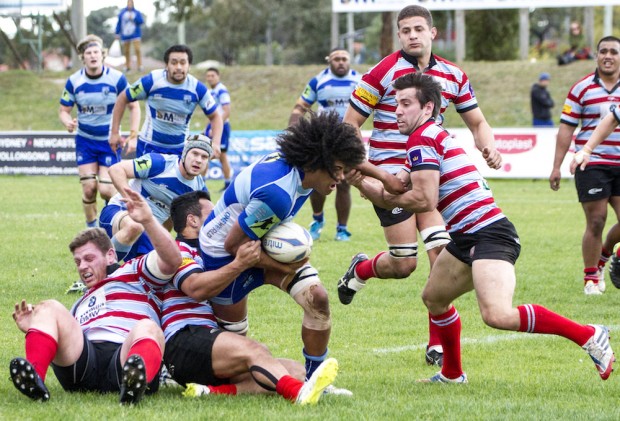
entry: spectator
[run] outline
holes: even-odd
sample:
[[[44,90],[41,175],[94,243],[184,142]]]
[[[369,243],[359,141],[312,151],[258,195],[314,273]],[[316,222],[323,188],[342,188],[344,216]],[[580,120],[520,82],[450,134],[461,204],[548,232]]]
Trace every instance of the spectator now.
[[[551,110],[554,106],[554,102],[547,88],[550,80],[550,73],[542,72],[539,77],[538,83],[533,84],[531,90],[531,106],[533,118],[533,126],[537,127],[544,126],[552,127],[554,125],[551,116]]]
[[[127,0],[127,7],[122,9],[118,16],[118,20],[115,32],[117,39],[120,39],[126,60],[125,67],[126,72],[131,70],[131,58],[130,51],[132,43],[136,55],[138,71],[143,72],[141,52],[140,48],[141,44],[141,26],[144,22],[141,12],[135,9],[133,0]]]
[[[563,65],[568,64],[576,60],[584,60],[593,58],[590,49],[586,44],[582,29],[579,22],[573,21],[570,26],[569,40],[570,48],[558,57],[558,64]]]

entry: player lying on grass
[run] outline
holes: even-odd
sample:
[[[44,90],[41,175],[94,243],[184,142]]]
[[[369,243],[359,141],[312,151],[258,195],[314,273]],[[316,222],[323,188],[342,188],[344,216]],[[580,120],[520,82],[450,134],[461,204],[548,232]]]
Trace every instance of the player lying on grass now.
[[[444,352],[442,371],[424,382],[467,383],[467,375],[462,371],[460,339],[462,321],[452,301],[474,289],[483,320],[488,325],[497,329],[563,336],[582,347],[592,359],[603,381],[609,377],[615,357],[609,342],[609,332],[605,326],[579,324],[538,305],[528,304],[514,308],[512,302],[516,281],[514,265],[520,253],[520,243],[516,230],[497,205],[487,184],[460,145],[435,121],[441,102],[441,85],[426,75],[416,73],[403,76],[395,81],[397,107],[396,112],[399,132],[409,135],[407,143],[407,162],[410,168],[410,190],[402,194],[394,195],[387,193],[381,184],[364,177],[357,170],[347,174],[347,180],[375,204],[387,208],[398,206],[416,213],[438,208],[444,219],[452,240],[438,256],[422,293],[422,298],[431,316],[431,322],[436,325]]]
[[[16,388],[31,399],[47,401],[51,396],[44,382],[50,364],[62,388],[70,392],[78,391],[120,392],[120,403],[125,404],[138,403],[146,391],[155,392],[159,384],[158,374],[164,348],[164,336],[159,324],[159,303],[153,291],[167,283],[182,262],[179,250],[169,233],[154,217],[148,205],[139,193],[127,188],[125,192],[127,212],[134,221],[143,225],[155,249],[148,254],[129,261],[120,268],[116,263],[116,255],[109,238],[102,228],[91,228],[81,232],[73,239],[69,246],[82,282],[88,287],[87,292],[68,310],[57,300],[45,300],[36,305],[28,304],[25,300],[15,305],[13,317],[18,328],[26,334],[25,341],[26,358],[14,358],[10,363],[10,376]]]
[[[260,258],[260,241],[253,241],[242,244],[232,262],[216,270],[203,272],[198,247],[198,237],[201,226],[213,207],[205,192],[197,191],[178,196],[172,203],[171,213],[178,244],[183,257],[183,263],[174,277],[164,290],[162,304],[162,325],[166,341],[164,360],[172,379],[186,387],[184,395],[190,397],[212,394],[276,393],[301,405],[316,403],[333,381],[337,373],[338,366],[335,359],[328,359],[316,370],[310,380],[304,384],[305,368],[296,361],[274,358],[265,345],[243,336],[220,329],[211,307],[207,301],[198,302],[188,295],[200,298],[205,291],[203,287],[215,282],[229,283],[245,270],[257,264]]]

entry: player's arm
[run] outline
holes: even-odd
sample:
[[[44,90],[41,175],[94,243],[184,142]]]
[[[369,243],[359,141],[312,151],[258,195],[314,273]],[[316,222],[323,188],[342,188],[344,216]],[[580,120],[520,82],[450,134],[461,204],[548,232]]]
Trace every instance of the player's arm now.
[[[130,188],[126,187],[123,192],[124,201],[126,205],[129,216],[136,222],[141,224],[144,228],[150,240],[154,247],[154,251],[148,254],[146,264],[152,274],[162,279],[170,278],[176,271],[182,263],[181,255],[178,247],[168,231],[155,219],[149,206],[140,193],[134,191]]]
[[[296,102],[290,115],[288,123],[288,127],[295,125],[311,108],[311,104],[308,104],[303,98],[299,97]]]
[[[220,146],[221,144],[221,139],[223,131],[223,119],[221,114],[217,110],[212,113],[207,115],[211,126],[211,136],[212,142],[213,154],[211,158],[218,158],[221,152]]]
[[[389,204],[391,208],[400,207],[410,212],[416,213],[420,213],[432,211],[437,207],[438,201],[440,171],[436,170],[419,170],[417,171],[412,171],[410,175],[411,183],[411,189],[403,194],[397,195],[392,195],[388,193],[384,193],[384,200]]]
[[[109,167],[109,174],[113,183],[117,190],[123,197],[127,197],[124,193],[126,188],[129,188],[129,179],[135,178],[134,167],[134,160],[123,160]]]
[[[343,122],[352,125],[356,129],[358,137],[362,139],[361,127],[364,124],[368,117],[362,114],[353,107],[349,105],[346,110],[343,118]]]
[[[555,191],[559,190],[560,186],[561,176],[560,168],[565,156],[569,149],[571,144],[573,134],[576,127],[562,122],[561,121],[556,138],[556,144],[552,171],[549,180],[551,189]]]
[[[255,266],[266,270],[273,270],[288,274],[293,274],[300,267],[306,263],[307,259],[293,264],[285,264],[276,261],[266,254],[261,247],[260,260]],[[245,233],[237,221],[236,221],[227,236],[224,246],[226,251],[232,255],[236,256],[241,246],[248,241],[252,241]]]
[[[130,102],[126,105],[129,110],[130,120],[130,133],[124,142],[127,147],[126,153],[131,153],[135,152],[137,145],[137,137],[141,115],[140,106],[138,102]]]
[[[112,113],[112,120],[110,128],[110,136],[109,143],[112,150],[116,152],[119,147],[122,150],[124,146],[124,141],[121,137],[120,132],[120,126],[126,108],[130,102],[124,90],[117,97]],[[136,129],[139,123],[136,123]],[[138,115],[138,122],[140,117]]]
[[[225,104],[221,105],[222,111],[222,119],[224,123],[227,119],[229,119],[231,112],[231,104],[229,103],[227,104]]]
[[[73,108],[65,105],[60,105],[58,114],[61,122],[65,127],[69,133],[73,133],[73,132],[77,127],[77,118],[72,117],[71,113]]]
[[[190,274],[181,284],[181,289],[185,294],[198,301],[203,301],[216,296],[220,293],[236,278],[244,271],[254,266],[259,262],[261,253],[261,246],[260,241],[249,241],[244,243],[238,248],[234,260],[230,263],[216,270]]]
[[[472,133],[477,149],[482,152],[486,149],[487,153],[483,155],[489,168],[498,169],[501,167],[502,159],[501,154],[496,150],[494,136],[491,128],[484,116],[481,110],[477,107],[466,112],[459,114],[469,129]]]
[[[589,139],[580,151],[576,153],[572,163],[571,164],[571,172],[573,175],[577,166],[583,171],[589,162],[592,153],[595,148],[603,142],[606,138],[610,136],[619,124],[614,112],[612,112],[603,118],[592,133]]]

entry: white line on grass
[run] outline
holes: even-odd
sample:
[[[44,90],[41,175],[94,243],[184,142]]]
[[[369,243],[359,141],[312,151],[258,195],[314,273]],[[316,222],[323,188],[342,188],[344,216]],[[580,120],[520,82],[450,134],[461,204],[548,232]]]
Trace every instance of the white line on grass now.
[[[513,333],[510,333],[498,335],[491,335],[476,339],[470,338],[461,338],[461,344],[473,344],[478,345],[493,344],[499,342],[520,340],[540,338],[540,335],[523,333],[524,332],[517,332]],[[384,348],[376,348],[372,351],[377,354],[385,354],[419,350],[426,348],[426,343],[422,344],[402,346],[398,347]],[[620,329],[620,326],[616,325],[607,325],[611,332]],[[544,335],[547,336],[554,336],[552,335]]]

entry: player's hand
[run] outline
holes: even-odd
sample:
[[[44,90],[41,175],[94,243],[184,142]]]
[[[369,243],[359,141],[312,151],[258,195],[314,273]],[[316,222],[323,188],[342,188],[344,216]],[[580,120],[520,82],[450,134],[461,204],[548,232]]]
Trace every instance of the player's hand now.
[[[119,147],[121,151],[125,146],[125,142],[123,138],[121,137],[120,133],[111,133],[110,136],[109,140],[109,144],[112,150],[112,151],[116,153],[119,149]]]
[[[221,153],[221,149],[220,144],[212,144],[213,153],[212,154],[210,157],[210,159],[217,159],[220,157]]]
[[[579,167],[581,171],[584,171],[589,162],[590,162],[591,154],[586,151],[582,149],[574,155],[570,165],[570,172],[574,175],[577,167]]]
[[[14,309],[12,316],[17,326],[22,332],[26,333],[30,327],[31,323],[31,319],[34,312],[34,306],[26,302],[26,300],[22,300],[21,303],[16,303]]]
[[[120,199],[126,204],[127,210],[129,215],[135,222],[143,224],[149,221],[153,217],[152,212],[148,204],[142,195],[129,187],[124,187],[125,197]]]
[[[137,147],[137,133],[135,132],[131,132],[129,136],[127,136],[124,140],[124,154],[127,155],[132,154],[136,151]]]
[[[77,122],[77,118],[74,118],[67,123],[65,123],[65,126],[67,130],[69,133],[73,133],[76,129],[78,124]]]
[[[558,191],[560,187],[561,175],[560,170],[556,169],[553,169],[549,179],[550,183],[550,188],[555,191]]]
[[[494,148],[485,147],[482,151],[482,155],[486,162],[489,167],[493,169],[501,169],[502,159],[501,154]]]
[[[345,179],[347,183],[348,184],[357,188],[359,188],[361,185],[365,177],[359,170],[353,169],[345,173]]]
[[[382,181],[385,191],[392,194],[396,195],[401,194],[407,191],[407,187],[405,183],[401,179],[394,175],[388,174]]]
[[[254,266],[259,263],[261,254],[261,241],[249,241],[242,244],[238,249],[235,256],[235,260],[237,260],[241,266],[245,268],[249,268]]]

